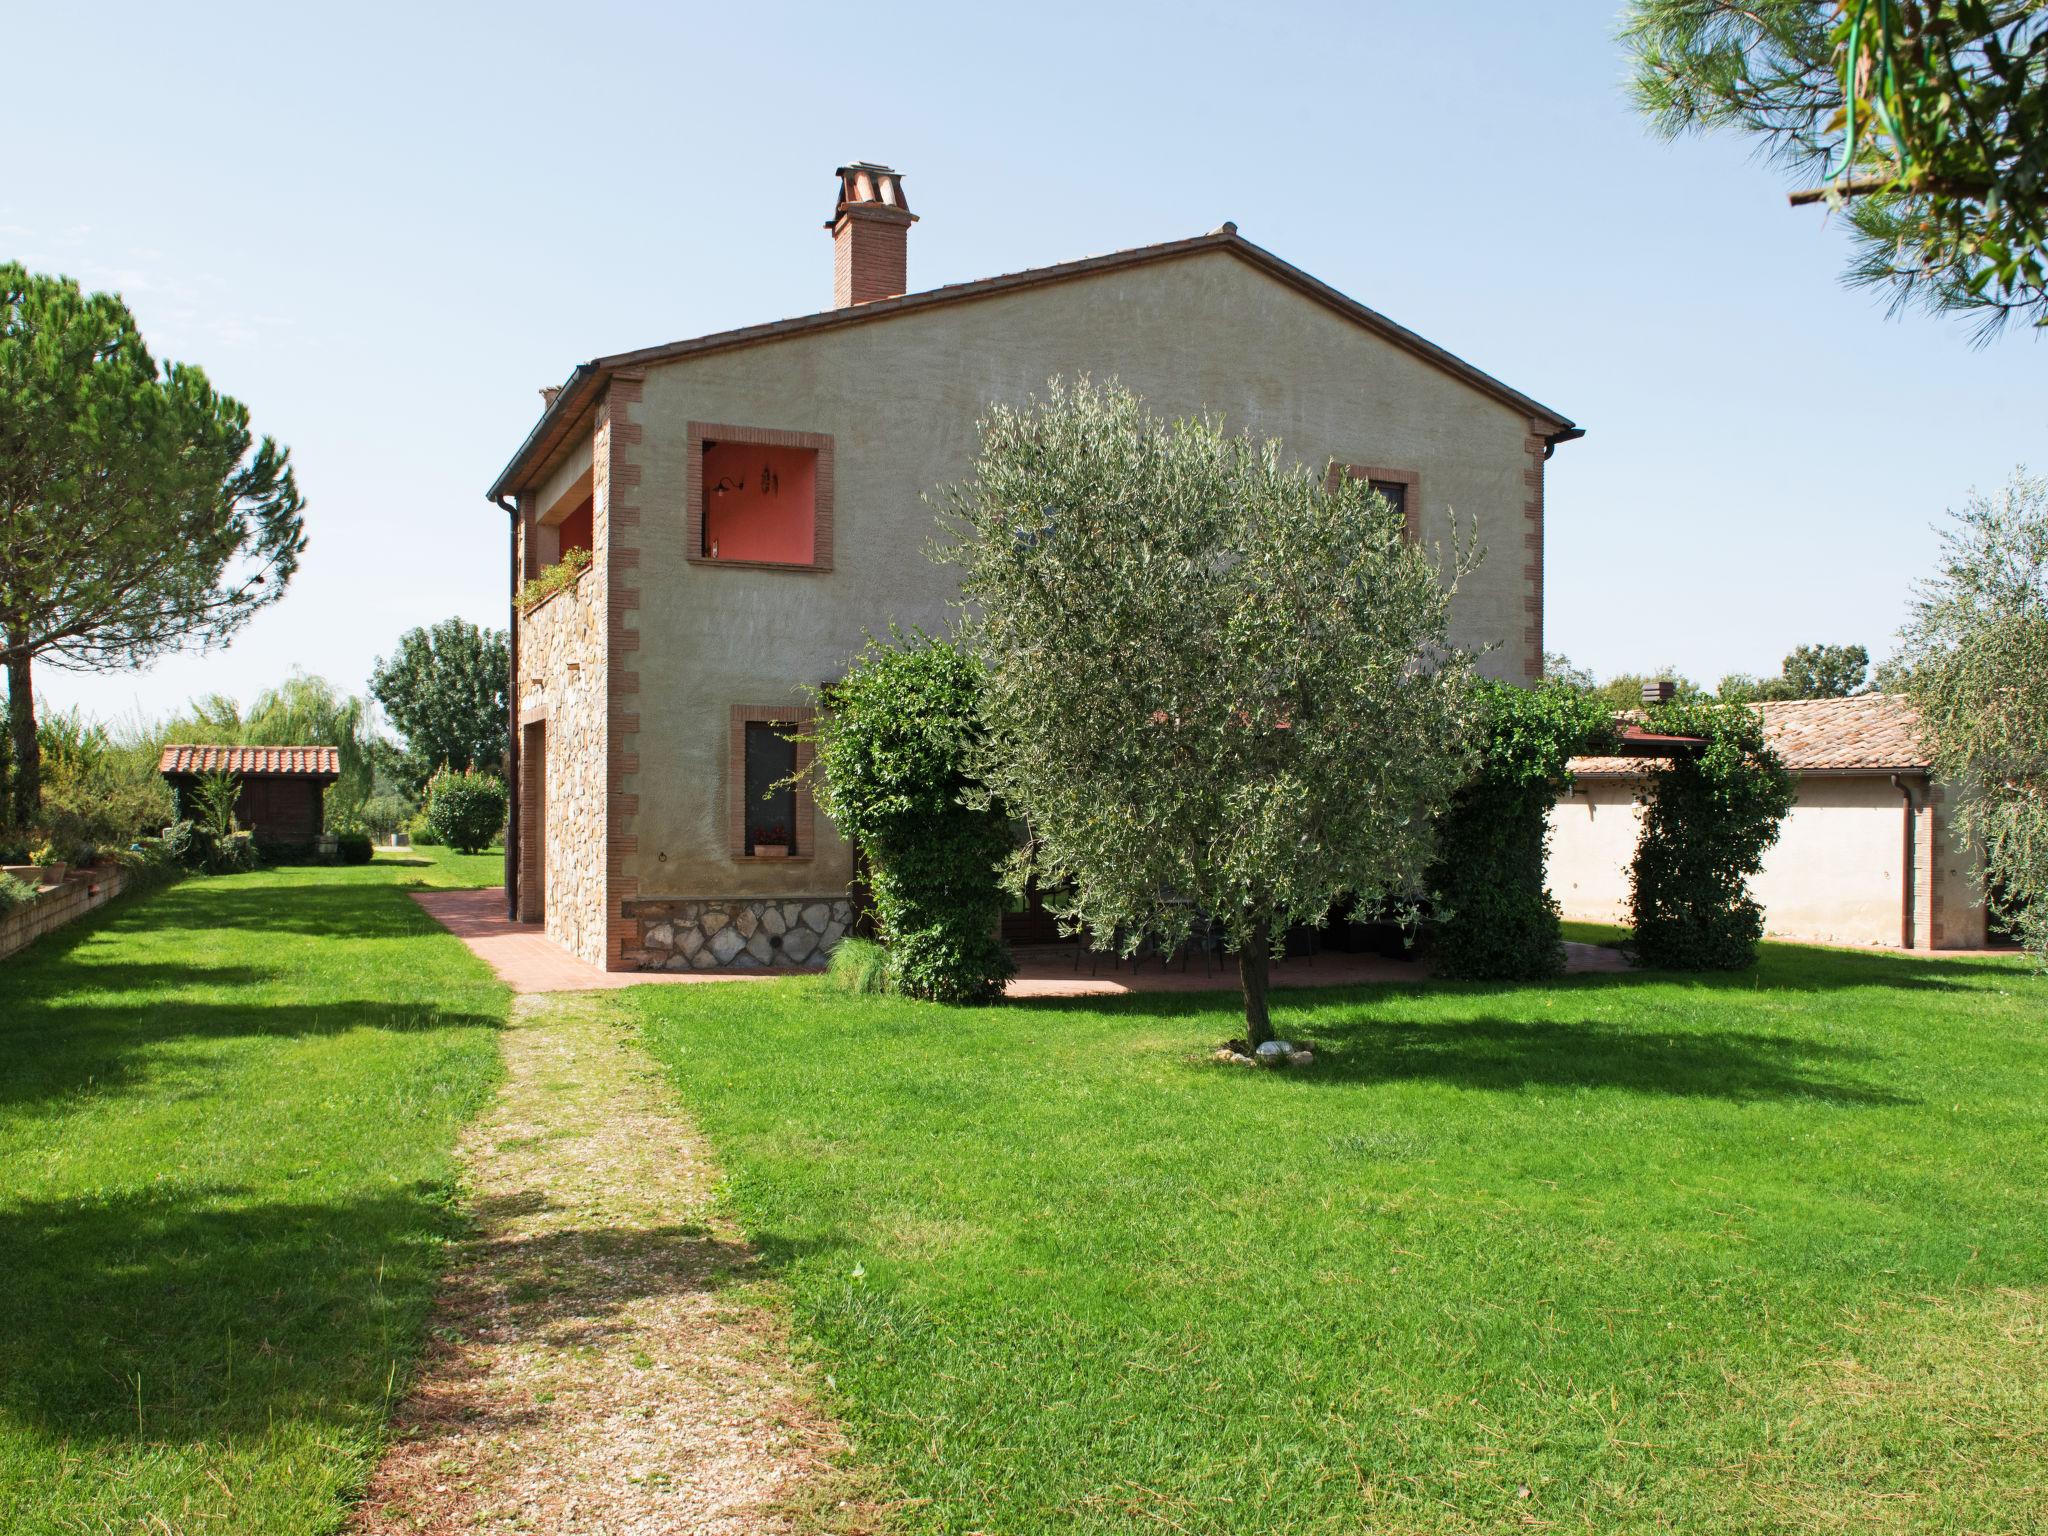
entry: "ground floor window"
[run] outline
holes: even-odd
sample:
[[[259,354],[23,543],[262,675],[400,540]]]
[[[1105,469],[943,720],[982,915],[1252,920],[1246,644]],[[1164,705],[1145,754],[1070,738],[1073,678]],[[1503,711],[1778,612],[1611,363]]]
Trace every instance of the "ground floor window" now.
[[[808,767],[813,748],[798,738],[809,729],[813,712],[806,708],[766,706],[734,706],[732,710],[727,784],[730,848],[736,860],[805,859],[814,856],[815,816],[810,790],[792,778]]]

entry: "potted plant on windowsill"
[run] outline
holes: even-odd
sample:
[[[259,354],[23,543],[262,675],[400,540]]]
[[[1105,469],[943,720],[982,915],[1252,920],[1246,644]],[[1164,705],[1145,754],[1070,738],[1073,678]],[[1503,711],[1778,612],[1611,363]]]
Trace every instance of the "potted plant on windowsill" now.
[[[782,823],[755,826],[751,834],[752,856],[756,858],[787,858],[792,851],[787,831]]]

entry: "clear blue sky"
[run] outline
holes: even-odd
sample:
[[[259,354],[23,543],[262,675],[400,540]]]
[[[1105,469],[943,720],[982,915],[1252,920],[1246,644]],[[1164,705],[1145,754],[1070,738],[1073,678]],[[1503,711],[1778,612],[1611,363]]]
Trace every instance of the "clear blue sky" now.
[[[1885,316],[1873,298],[1838,286],[1843,242],[1734,141],[1657,142],[1625,104],[1613,4],[1166,5],[910,6],[23,6],[10,16],[8,114],[18,152],[0,183],[0,253],[125,294],[158,353],[199,363],[294,452],[312,543],[292,591],[226,650],[99,678],[40,671],[45,698],[107,715],[162,711],[203,690],[248,696],[298,665],[355,689],[405,628],[454,614],[503,623],[505,521],[481,493],[538,414],[536,390],[587,357],[829,306],[831,169],[852,156],[900,166],[922,221],[911,236],[911,284],[919,288],[1207,230],[1232,218],[1247,236],[1580,421],[1591,435],[1559,451],[1550,478],[1547,643],[1604,674],[1670,662],[1709,681],[1730,670],[1767,671],[1803,640],[1860,641],[1885,654],[1944,507],[2048,455],[2042,348],[2025,332],[1976,351],[1959,322]]]

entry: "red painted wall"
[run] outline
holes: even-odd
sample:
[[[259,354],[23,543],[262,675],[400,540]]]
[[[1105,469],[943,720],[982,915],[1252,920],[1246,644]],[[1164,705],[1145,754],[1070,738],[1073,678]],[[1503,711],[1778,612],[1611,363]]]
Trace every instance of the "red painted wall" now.
[[[558,524],[560,555],[565,556],[573,549],[592,550],[594,497],[586,497],[579,506]]]
[[[809,565],[815,559],[814,524],[817,458],[813,450],[735,443],[706,446],[703,465],[705,554],[721,559]],[[716,488],[723,482],[728,487],[722,495]]]

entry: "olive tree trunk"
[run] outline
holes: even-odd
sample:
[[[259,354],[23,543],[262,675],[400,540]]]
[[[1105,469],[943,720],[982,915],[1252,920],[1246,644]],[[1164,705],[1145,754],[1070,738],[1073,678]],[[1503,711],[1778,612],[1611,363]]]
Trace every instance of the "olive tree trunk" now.
[[[1244,1005],[1247,1043],[1254,1049],[1261,1044],[1274,1038],[1267,1002],[1269,980],[1270,932],[1268,925],[1262,921],[1249,930],[1239,949],[1239,966]]]

